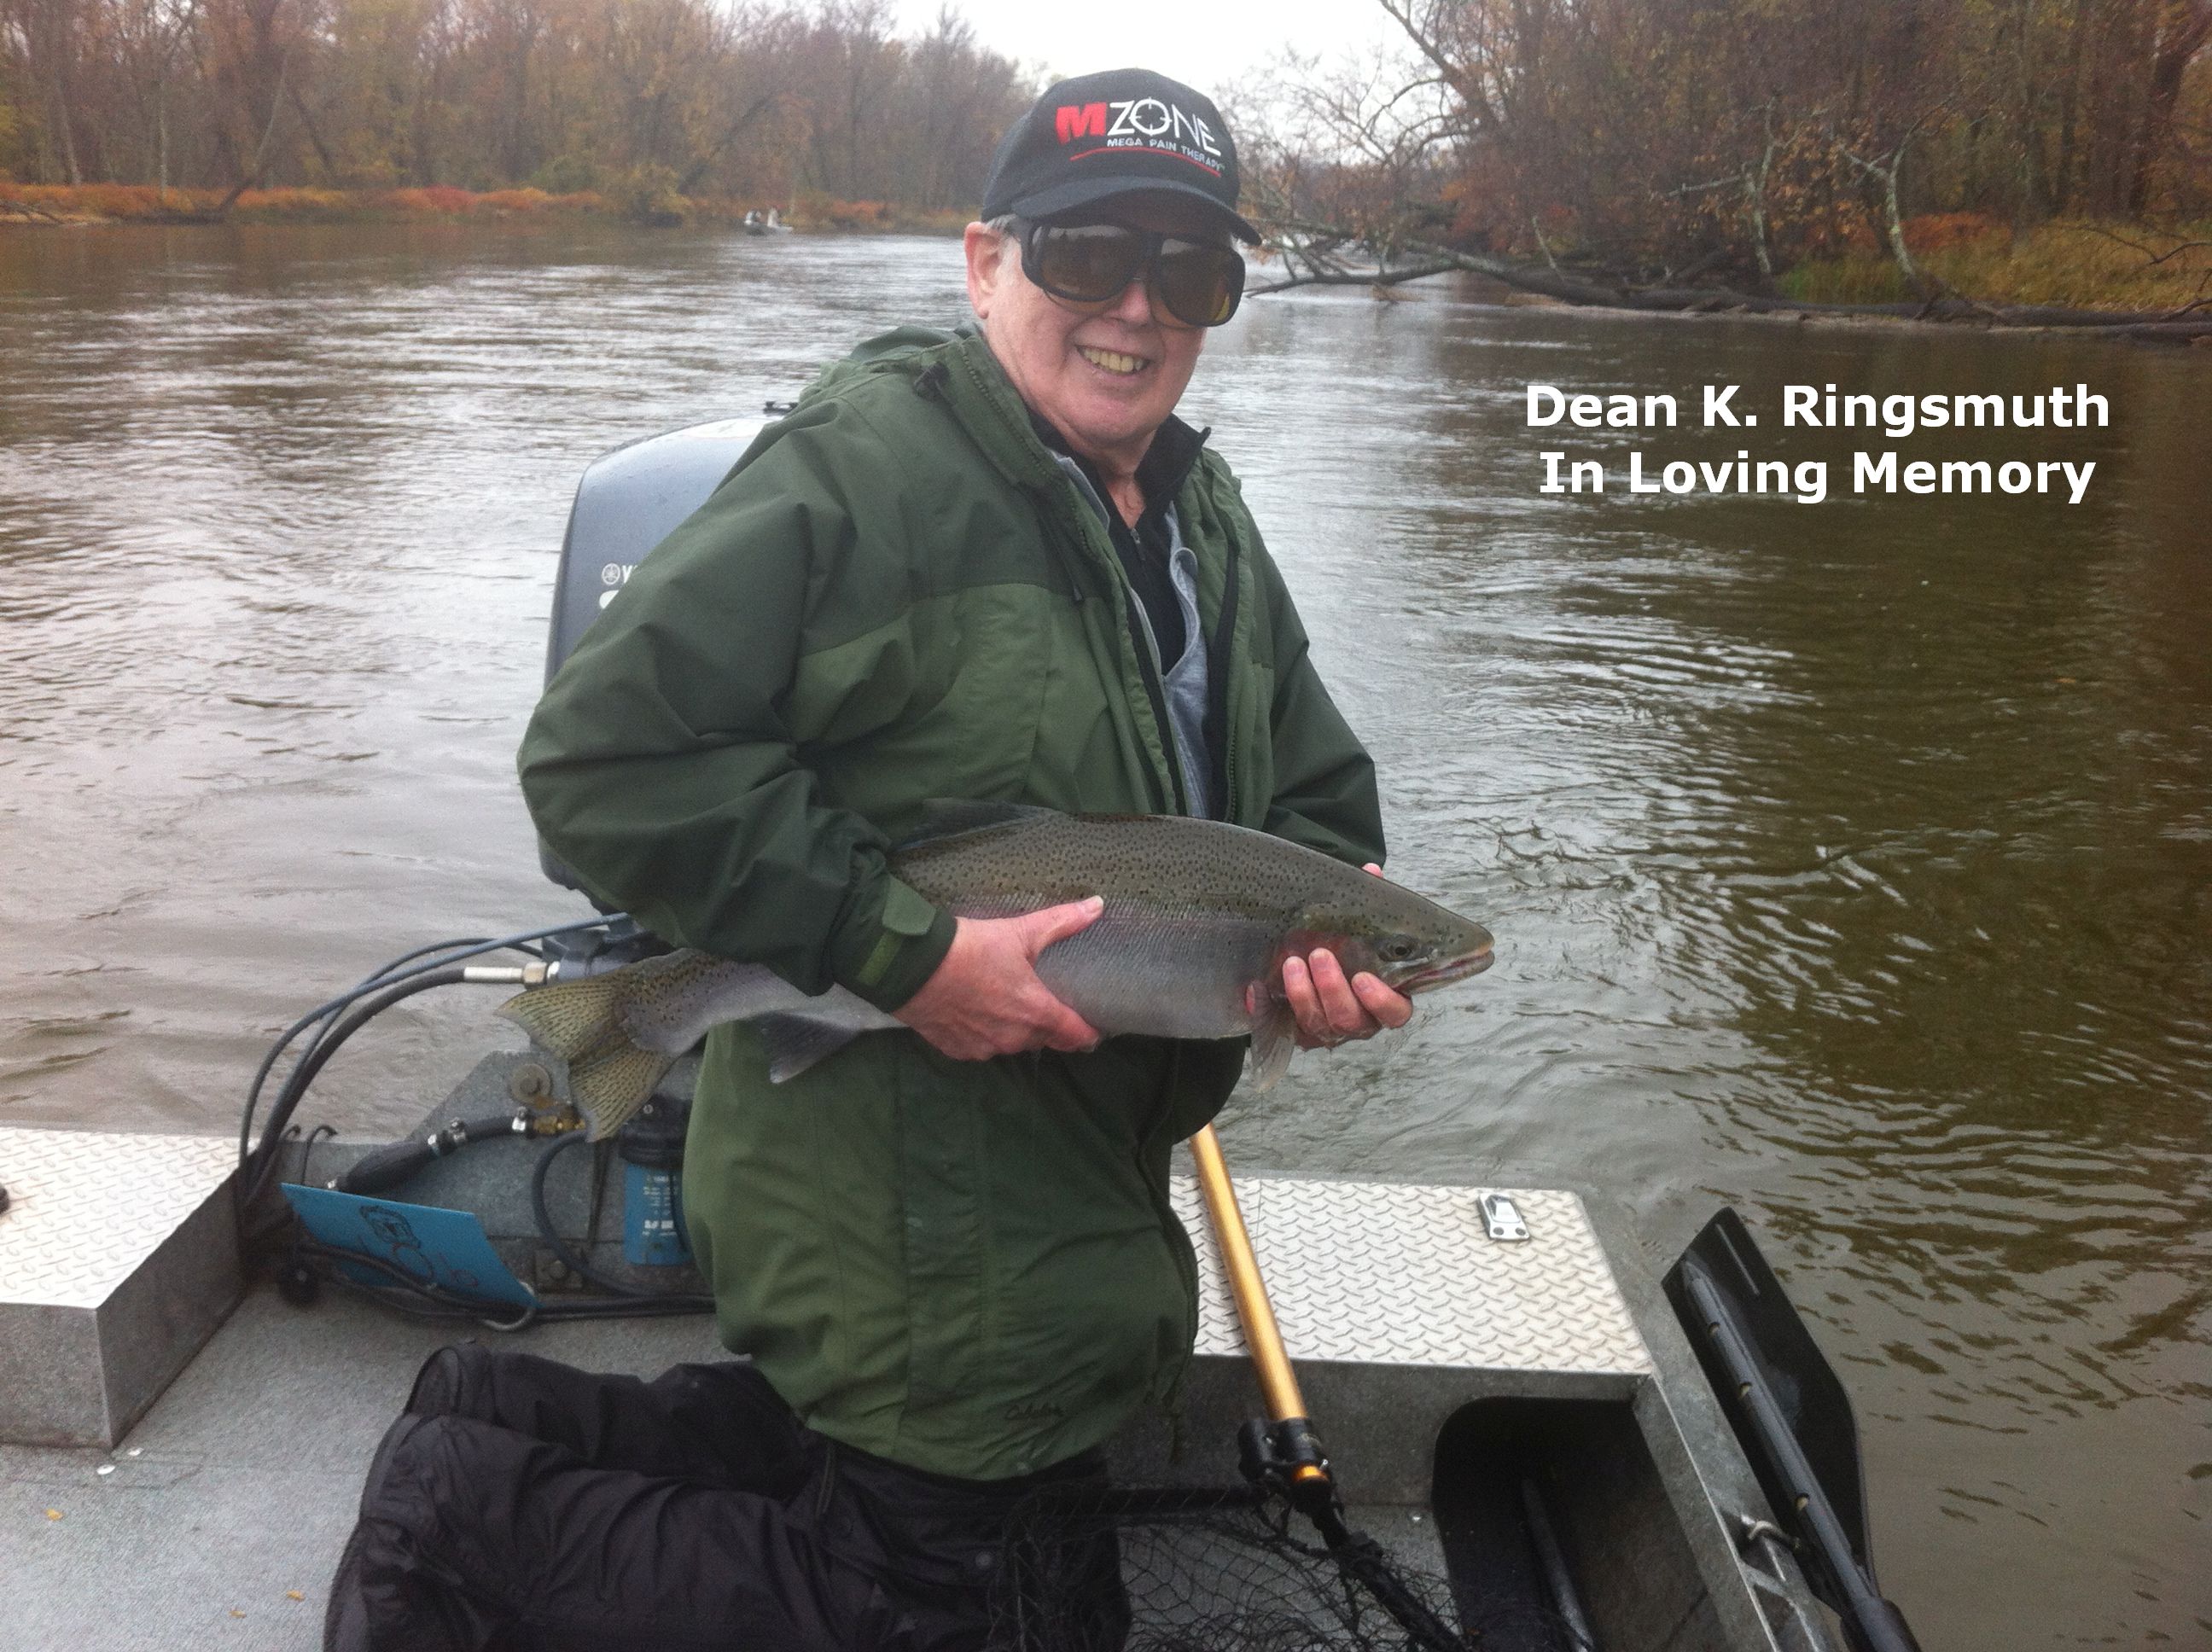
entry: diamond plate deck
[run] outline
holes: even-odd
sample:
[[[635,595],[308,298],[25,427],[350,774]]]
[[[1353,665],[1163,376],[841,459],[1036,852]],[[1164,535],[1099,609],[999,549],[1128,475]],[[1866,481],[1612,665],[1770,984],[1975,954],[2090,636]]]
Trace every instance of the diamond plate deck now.
[[[1293,1360],[1565,1373],[1650,1374],[1652,1362],[1578,1198],[1571,1192],[1237,1177],[1236,1190],[1289,1354]],[[1241,1356],[1244,1342],[1194,1178],[1175,1177],[1171,1197],[1199,1254],[1200,1304],[1197,1351],[1202,1355]],[[1504,1242],[1487,1238],[1479,1202],[1484,1192],[1510,1192],[1531,1230],[1528,1242]]]
[[[239,1294],[235,1229],[222,1191],[236,1163],[235,1144],[219,1139],[0,1127],[0,1184],[9,1190],[9,1207],[0,1214],[0,1441],[45,1444],[110,1444],[120,1436],[218,1325]]]
[[[8,1187],[11,1206],[0,1218],[0,1303],[97,1309],[209,1196],[236,1165],[236,1144],[220,1138],[164,1136],[10,1127],[0,1129],[0,1185]]]

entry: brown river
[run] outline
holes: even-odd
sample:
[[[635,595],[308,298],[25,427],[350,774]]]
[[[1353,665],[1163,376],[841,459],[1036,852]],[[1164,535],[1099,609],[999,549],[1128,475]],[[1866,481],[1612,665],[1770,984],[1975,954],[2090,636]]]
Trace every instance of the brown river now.
[[[1353,288],[1256,298],[1211,343],[1183,410],[1214,430],[1303,608],[1323,674],[1381,763],[1395,876],[1490,924],[1499,962],[1385,1045],[1304,1058],[1284,1086],[1224,1121],[1232,1164],[1422,1179],[1566,1179],[1606,1189],[1632,1212],[1656,1267],[1724,1200],[1753,1223],[1854,1395],[1865,1441],[1881,1575],[1931,1652],[2212,1643],[2212,350],[2151,352],[2075,340],[1501,308],[1435,282],[1392,304]],[[223,1133],[272,1034],[378,963],[427,941],[555,923],[586,909],[540,877],[511,758],[540,678],[553,570],[578,473],[613,445],[794,394],[813,364],[887,324],[963,314],[957,246],[949,241],[374,227],[0,233],[0,1123]],[[484,994],[416,998],[347,1048],[302,1109],[305,1121],[396,1134],[509,1030]],[[2110,405],[2108,426],[1915,433],[1782,428],[1784,385],[1913,395],[2089,390]],[[1853,493],[1851,452],[2095,465],[2083,495]],[[1627,493],[1629,456],[1828,463],[1827,498]],[[1677,398],[1680,429],[1528,428],[1527,385]],[[1543,495],[1541,451],[1604,463],[1606,492]],[[1699,428],[1705,384],[1734,384],[1757,429]]]

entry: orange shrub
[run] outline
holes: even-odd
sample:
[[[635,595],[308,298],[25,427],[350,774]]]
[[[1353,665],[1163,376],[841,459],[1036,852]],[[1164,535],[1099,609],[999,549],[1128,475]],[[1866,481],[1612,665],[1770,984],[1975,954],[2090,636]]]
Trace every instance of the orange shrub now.
[[[79,219],[143,220],[174,214],[208,210],[221,197],[210,191],[171,188],[165,194],[155,185],[9,185],[9,198],[58,216]]]
[[[536,213],[557,206],[559,198],[531,186],[483,192],[474,197],[473,210],[499,213]]]
[[[2009,234],[2003,222],[1990,215],[1972,210],[1919,216],[1905,220],[1904,227],[1907,247],[1915,253],[1941,252]]]
[[[477,198],[471,191],[450,185],[392,190],[383,194],[383,203],[393,210],[407,213],[454,214],[468,211]]]
[[[72,204],[80,210],[116,218],[131,219],[149,216],[161,210],[158,190],[153,187],[109,184],[84,185],[72,191]]]

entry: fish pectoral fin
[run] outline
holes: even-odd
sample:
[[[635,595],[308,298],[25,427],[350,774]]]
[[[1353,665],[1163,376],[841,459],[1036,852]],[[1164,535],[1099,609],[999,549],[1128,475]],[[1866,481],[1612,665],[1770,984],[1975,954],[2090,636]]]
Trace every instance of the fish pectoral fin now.
[[[769,1055],[769,1076],[772,1083],[781,1084],[801,1073],[843,1047],[856,1035],[853,1029],[795,1014],[771,1014],[758,1018],[752,1023]]]
[[[1262,986],[1258,990],[1263,996],[1264,1008],[1253,1020],[1249,1073],[1251,1088],[1261,1093],[1272,1088],[1287,1070],[1297,1048],[1297,1024],[1289,1003],[1275,998]]]

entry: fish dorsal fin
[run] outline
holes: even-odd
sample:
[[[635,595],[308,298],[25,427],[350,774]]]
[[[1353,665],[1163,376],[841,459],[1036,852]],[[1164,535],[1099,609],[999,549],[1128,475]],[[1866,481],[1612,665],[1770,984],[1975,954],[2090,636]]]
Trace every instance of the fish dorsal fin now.
[[[991,802],[939,799],[925,801],[921,823],[896,847],[901,850],[964,834],[1018,823],[1053,817],[1060,812],[1042,806],[1006,802]]]

